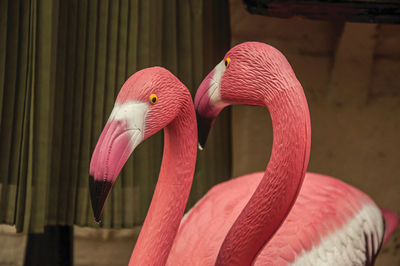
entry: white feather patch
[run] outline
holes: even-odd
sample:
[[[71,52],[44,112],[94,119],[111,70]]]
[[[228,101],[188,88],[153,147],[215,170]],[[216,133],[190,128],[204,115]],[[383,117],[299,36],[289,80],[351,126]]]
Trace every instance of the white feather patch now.
[[[339,230],[323,238],[318,246],[313,247],[311,251],[304,252],[298,256],[292,265],[365,265],[368,261],[372,261],[380,246],[383,238],[384,230],[383,219],[380,210],[376,205],[368,204],[363,207],[352,219]]]
[[[126,124],[127,128],[125,129],[131,131],[131,143],[133,150],[142,141],[144,137],[146,116],[149,110],[148,104],[143,102],[130,101],[132,102],[126,102],[122,104],[116,103],[109,117],[108,121],[120,121]]]

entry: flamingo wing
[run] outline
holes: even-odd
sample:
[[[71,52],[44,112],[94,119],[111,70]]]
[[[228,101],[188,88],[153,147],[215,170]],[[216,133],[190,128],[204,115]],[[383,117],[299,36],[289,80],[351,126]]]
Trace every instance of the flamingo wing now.
[[[307,173],[301,190],[294,206],[282,225],[272,238],[259,253],[253,265],[368,265],[373,264],[374,259],[379,250],[382,243],[385,229],[382,213],[369,196],[355,188],[337,179],[322,175],[311,173]],[[260,172],[243,176],[220,184],[214,187],[187,213],[182,221],[168,260],[168,265],[214,265],[221,245],[227,233],[255,190],[264,173]]]
[[[251,196],[256,188],[262,176],[262,173],[255,173],[221,183],[210,189],[204,197],[200,199],[192,209],[183,217],[166,265],[214,265],[221,245],[227,233]]]
[[[337,179],[312,173],[307,173],[304,183],[295,204],[284,223],[274,236],[261,251],[256,260],[255,265],[372,265],[382,243],[385,229],[382,213],[369,196],[355,188]]]

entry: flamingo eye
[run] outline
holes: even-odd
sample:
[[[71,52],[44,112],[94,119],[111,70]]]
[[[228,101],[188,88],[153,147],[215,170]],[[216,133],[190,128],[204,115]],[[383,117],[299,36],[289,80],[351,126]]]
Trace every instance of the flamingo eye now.
[[[225,59],[225,64],[226,68],[228,68],[230,64],[231,59],[229,57]]]
[[[150,103],[154,105],[155,104],[157,103],[158,99],[157,95],[155,94],[151,94],[149,98]]]

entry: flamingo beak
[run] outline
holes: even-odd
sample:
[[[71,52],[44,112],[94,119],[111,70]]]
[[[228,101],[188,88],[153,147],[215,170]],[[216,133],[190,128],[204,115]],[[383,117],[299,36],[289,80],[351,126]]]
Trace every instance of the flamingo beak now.
[[[205,145],[211,128],[219,112],[216,108],[213,107],[209,94],[210,88],[213,87],[213,83],[214,83],[212,78],[214,74],[214,70],[212,70],[202,82],[199,87],[196,93],[195,98],[195,105],[197,122],[198,130],[198,141],[199,149],[202,150]]]
[[[102,211],[107,198],[114,183],[122,168],[131,154],[144,138],[144,123],[147,112],[146,104],[142,103],[126,103],[121,105],[116,104],[111,114],[109,119],[102,132],[97,143],[91,159],[89,181],[91,200],[94,215],[96,222],[100,222]]]
[[[196,93],[195,98],[195,105],[197,121],[198,129],[198,135],[199,149],[203,149],[205,145],[211,128],[216,118],[220,112],[224,107],[228,105],[221,100],[220,89],[220,81],[225,70],[224,61],[221,61],[206,77],[202,82],[199,87]]]
[[[206,142],[208,138],[209,133],[213,124],[215,120],[215,116],[214,118],[210,117],[203,117],[196,112],[197,121],[198,135],[198,148],[201,150],[203,150],[205,146]]]

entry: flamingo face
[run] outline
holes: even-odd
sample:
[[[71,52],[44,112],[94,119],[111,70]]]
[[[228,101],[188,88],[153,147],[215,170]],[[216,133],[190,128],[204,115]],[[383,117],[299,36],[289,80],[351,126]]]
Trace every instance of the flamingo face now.
[[[90,164],[90,175],[89,180],[92,205],[96,221],[99,222],[104,204],[107,198],[112,186],[126,161],[137,146],[144,140],[157,132],[169,124],[179,112],[182,96],[181,97],[183,85],[168,71],[159,67],[155,67],[142,70],[134,74],[126,81],[117,97],[115,105],[95,147]]]
[[[289,81],[292,82],[297,79],[292,79],[295,75],[285,57],[276,49],[266,44],[254,42],[247,42],[238,45],[229,50],[223,59],[208,75],[203,81],[199,87],[195,97],[195,106],[196,110],[199,134],[199,147],[204,147],[210,129],[216,117],[225,106],[235,104],[264,106],[280,93],[289,87],[285,83]],[[263,84],[262,88],[259,84]]]
[[[195,98],[195,106],[197,111],[196,114],[202,114],[197,116],[197,120],[199,132],[199,148],[202,149],[205,143],[208,136],[209,131],[219,113],[227,104],[222,101],[220,92],[221,90],[220,81],[226,70],[228,66],[223,59],[207,76],[203,81],[197,91]]]

